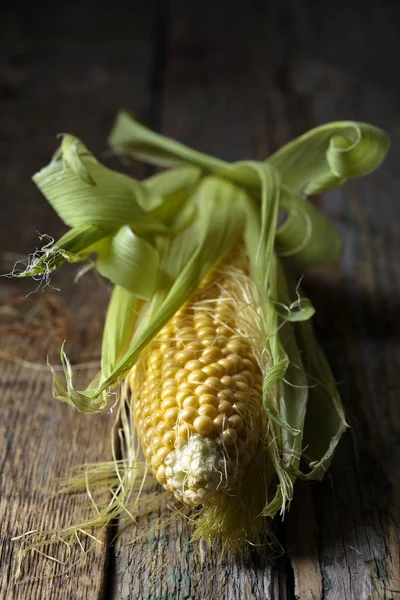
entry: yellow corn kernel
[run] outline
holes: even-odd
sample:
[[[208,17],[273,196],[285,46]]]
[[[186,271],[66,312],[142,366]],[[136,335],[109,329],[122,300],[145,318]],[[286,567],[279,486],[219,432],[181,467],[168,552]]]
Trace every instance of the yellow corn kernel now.
[[[249,342],[235,331],[235,305],[229,298],[228,285],[221,285],[221,270],[212,275],[161,331],[135,366],[130,380],[133,397],[133,409],[139,437],[146,457],[159,483],[174,493],[178,499],[193,506],[210,502],[219,493],[236,487],[249,462],[256,454],[260,438],[259,432],[262,410],[262,374]]]

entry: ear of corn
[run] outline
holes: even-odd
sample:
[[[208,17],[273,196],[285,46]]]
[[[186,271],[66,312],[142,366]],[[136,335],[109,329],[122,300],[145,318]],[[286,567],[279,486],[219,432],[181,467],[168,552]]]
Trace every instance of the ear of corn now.
[[[256,454],[264,424],[262,405],[262,373],[249,341],[237,331],[238,318],[233,301],[232,281],[225,271],[226,262],[205,279],[199,289],[160,332],[134,368],[130,376],[135,419],[145,455],[158,481],[183,501],[194,506],[215,500],[216,496],[233,488],[243,476],[244,471]]]
[[[195,537],[212,539],[221,534],[226,545],[237,546],[245,540],[257,540],[264,522],[262,516],[271,517],[289,507],[296,477],[322,478],[346,425],[343,410],[329,366],[315,340],[309,321],[315,310],[286,276],[280,256],[288,256],[303,266],[335,263],[341,256],[342,242],[332,223],[307,201],[306,197],[372,171],[382,161],[389,147],[386,134],[373,126],[350,122],[331,123],[317,128],[298,138],[263,162],[247,161],[231,164],[196,151],[145,128],[126,113],[120,113],[109,141],[117,150],[171,169],[141,182],[103,167],[79,140],[67,134],[50,164],[34,177],[35,182],[70,229],[59,241],[48,243],[13,275],[33,277],[47,283],[51,272],[66,262],[82,261],[94,253],[96,269],[114,284],[103,336],[101,371],[84,391],[74,389],[71,366],[62,348],[65,385],[53,370],[53,395],[85,412],[97,412],[107,407],[112,390],[126,379],[132,392],[128,401],[146,462],[159,483],[185,505],[197,508]],[[126,455],[122,463],[115,461],[116,494],[100,513],[99,525],[116,516],[126,504],[125,490],[133,490],[131,468],[138,463],[131,423],[124,408],[123,426],[126,436]],[[278,226],[279,209],[287,212],[285,224]]]

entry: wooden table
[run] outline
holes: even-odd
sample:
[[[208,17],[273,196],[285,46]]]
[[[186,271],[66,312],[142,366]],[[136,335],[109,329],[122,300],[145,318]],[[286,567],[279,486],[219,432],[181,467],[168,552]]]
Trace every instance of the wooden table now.
[[[98,544],[85,564],[78,563],[68,575],[14,585],[13,576],[18,545],[9,538],[31,529],[69,522],[80,513],[82,499],[51,496],[66,468],[86,461],[110,460],[109,439],[113,416],[88,417],[52,400],[48,371],[22,362],[44,363],[47,353],[56,361],[59,342],[68,334],[69,353],[76,362],[90,363],[87,369],[77,374],[82,382],[90,379],[99,356],[102,321],[109,293],[89,275],[74,287],[70,268],[52,278],[57,304],[49,304],[48,295],[31,296],[20,305],[10,301],[34,289],[34,283],[1,279],[1,333],[0,351],[1,561],[0,598],[5,599],[231,600],[298,599],[356,600],[400,598],[398,500],[400,468],[399,351],[400,211],[398,38],[400,3],[381,0],[330,3],[288,0],[235,2],[164,0],[89,2],[34,3],[24,9],[11,2],[0,24],[0,109],[1,271],[10,271],[15,260],[37,248],[39,231],[57,236],[65,229],[30,181],[31,174],[47,163],[57,145],[56,133],[71,132],[82,138],[93,152],[114,167],[118,162],[107,154],[106,137],[117,109],[126,106],[152,126],[195,147],[230,160],[251,157],[261,159],[292,138],[315,125],[335,119],[365,120],[386,128],[392,136],[393,148],[383,167],[373,175],[325,195],[318,202],[345,236],[346,249],[340,268],[306,274],[306,290],[316,305],[319,337],[335,371],[351,427],[343,439],[329,474],[322,483],[298,487],[290,516],[278,529],[285,553],[273,560],[266,551],[247,550],[238,556],[226,555],[222,560],[204,546],[190,545],[190,528],[181,521],[130,546],[131,529],[123,533],[114,547]],[[49,561],[38,557],[25,565],[31,576],[47,575]],[[16,316],[28,306],[34,323],[28,327]],[[133,173],[141,177],[149,171],[138,165]]]

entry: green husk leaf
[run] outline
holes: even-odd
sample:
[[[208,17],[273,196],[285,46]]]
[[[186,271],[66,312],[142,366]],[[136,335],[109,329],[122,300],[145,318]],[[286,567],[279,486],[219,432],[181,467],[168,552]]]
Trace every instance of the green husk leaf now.
[[[380,129],[366,123],[347,121],[329,123],[315,128],[285,145],[267,160],[280,171],[284,183],[293,194],[316,194],[341,184],[348,179],[364,176],[378,167],[385,157],[389,148],[389,136]]]
[[[263,328],[267,336],[265,342],[266,367],[263,372],[263,403],[265,412],[271,419],[266,442],[269,456],[278,479],[278,487],[274,498],[269,498],[263,510],[264,515],[272,516],[279,510],[283,510],[292,497],[293,490],[292,482],[282,461],[283,445],[286,434],[291,440],[301,436],[301,429],[295,421],[290,422],[290,413],[286,414],[282,407],[284,399],[283,388],[283,380],[290,364],[290,359],[282,345],[279,332],[279,320],[276,305],[279,300],[276,282],[276,259],[274,253],[274,244],[279,206],[280,184],[279,174],[272,166],[246,163],[247,168],[253,168],[260,180],[261,196],[261,216],[253,203],[249,204],[245,240],[250,260],[252,276],[258,290],[259,302],[263,320]]]
[[[90,225],[80,226],[74,227],[64,234],[54,245],[78,257],[77,260],[82,260],[92,253],[95,246],[98,242],[108,236],[110,232],[109,232],[108,228],[102,228]]]
[[[85,157],[90,160],[91,154],[80,140],[69,134],[62,135],[62,141],[59,155],[65,166],[68,166],[75,175],[85,183],[89,185],[96,185],[83,159]]]
[[[263,383],[263,402],[266,413],[271,419],[267,442],[269,455],[278,478],[278,485],[274,496],[268,500],[262,514],[272,517],[279,511],[284,512],[286,506],[290,503],[293,493],[293,486],[299,466],[302,452],[303,430],[308,398],[308,384],[291,320],[298,321],[310,318],[315,311],[307,299],[300,298],[296,289],[297,300],[291,302],[283,270],[274,252],[274,241],[276,233],[280,191],[280,181],[278,172],[267,164],[255,169],[260,178],[261,196],[261,216],[252,200],[249,204],[247,225],[245,238],[251,264],[253,278],[257,286],[267,339],[265,351],[268,357]],[[277,307],[282,305],[288,307],[288,314],[280,318]],[[246,163],[248,169],[253,166]]]
[[[115,285],[112,294],[108,308],[103,334],[101,362],[101,370],[105,378],[110,376],[118,362],[128,349],[132,341],[135,330],[140,304],[139,298],[123,287]]]
[[[108,308],[103,334],[101,362],[101,371],[96,375],[84,393],[75,390],[73,386],[71,365],[64,350],[65,342],[63,343],[60,354],[67,385],[66,391],[59,377],[51,365],[49,364],[53,378],[53,396],[57,399],[65,402],[75,407],[82,412],[92,414],[100,412],[107,406],[110,394],[104,393],[100,398],[94,393],[104,379],[112,374],[118,362],[128,349],[134,335],[140,304],[138,297],[122,287],[115,284]]]
[[[86,259],[93,250],[93,246],[110,234],[107,230],[94,226],[89,225],[73,227],[56,242],[52,241],[48,243],[37,253],[23,272],[14,274],[18,277],[34,276],[47,274],[55,270],[61,266],[66,262],[73,263]]]
[[[82,226],[95,226],[111,230],[126,224],[130,225],[137,234],[162,232],[166,229],[164,224],[151,217],[142,207],[145,203],[146,189],[142,184],[127,176],[111,170],[101,165],[79,140],[66,135],[68,152],[65,157],[63,144],[53,160],[33,177],[35,183],[64,222],[71,227]]]
[[[158,202],[154,203],[149,213],[152,217],[162,222],[168,226],[167,236],[173,236],[190,225],[195,218],[197,209],[195,203],[187,201],[193,196],[198,185],[201,179],[201,170],[194,167],[178,167],[158,174],[145,180],[144,184],[153,198],[158,198]]]
[[[192,195],[196,186],[200,182],[201,173],[200,169],[193,167],[179,167],[174,169],[170,169],[154,175],[143,181],[143,185],[149,193],[147,197],[149,201],[146,208],[153,217],[169,225]]]
[[[74,406],[82,412],[92,414],[102,411],[108,403],[108,396],[104,395],[100,398],[94,396],[91,392],[91,387],[97,382],[98,378],[94,379],[87,389],[85,394],[75,390],[73,386],[73,376],[71,364],[64,350],[65,341],[61,348],[60,356],[67,385],[65,389],[59,377],[49,362],[48,365],[52,373],[53,379],[52,391],[54,398]]]
[[[312,323],[308,321],[296,323],[296,334],[299,345],[303,351],[303,360],[309,383],[307,412],[304,426],[303,443],[303,459],[309,469],[308,473],[299,471],[298,475],[305,479],[322,479],[327,471],[338,443],[347,426],[344,410],[330,366],[315,336]]]
[[[309,320],[315,313],[315,309],[311,303],[307,298],[299,298],[288,306],[290,313],[284,318],[290,322],[296,322]]]
[[[247,240],[252,239],[248,247],[253,277],[258,289],[261,305],[263,309],[265,328],[266,332],[278,332],[278,315],[273,301],[278,297],[271,295],[271,271],[274,267],[275,260],[274,253],[274,244],[277,226],[280,192],[280,177],[278,172],[268,164],[246,163],[246,167],[254,169],[260,178],[261,198],[261,218],[254,216],[252,221],[248,220]],[[271,363],[271,367],[264,380],[264,404],[268,404],[268,395],[270,387],[283,378],[288,363],[286,355],[280,343],[278,334],[274,333],[268,340],[268,344]]]
[[[197,167],[208,173],[221,174],[227,166],[225,162],[192,149],[179,142],[151,130],[137,121],[128,111],[124,110],[119,112],[108,140],[111,147],[118,151],[162,167],[191,166]]]
[[[308,201],[298,196],[291,195],[282,191],[281,198],[281,208],[288,212],[288,216],[283,225],[279,227],[276,233],[276,250],[279,256],[292,258],[301,266],[314,265],[327,265],[337,263],[341,257],[343,249],[343,242],[339,233],[332,223],[316,208]]]
[[[136,235],[128,225],[124,225],[112,236],[108,237],[97,249],[98,255],[96,266],[101,275],[106,277],[116,284],[135,294],[138,298],[147,299],[151,298],[156,285],[159,263],[159,255],[157,249],[144,239]]]
[[[272,517],[279,511],[283,512],[292,499],[294,482],[299,467],[303,443],[303,430],[308,398],[308,383],[304,371],[301,355],[295,335],[293,325],[286,319],[282,322],[271,304],[266,310],[269,314],[268,322],[278,328],[278,332],[269,336],[276,346],[275,352],[286,364],[275,384],[269,391],[269,396],[265,397],[264,406],[270,402],[274,405],[279,418],[275,423],[280,426],[272,430],[269,451],[272,458],[279,481],[275,495],[264,509],[264,515]],[[285,305],[290,306],[290,301],[283,270],[279,260],[274,256],[271,269],[270,286],[270,296]],[[270,376],[267,372],[266,379]]]

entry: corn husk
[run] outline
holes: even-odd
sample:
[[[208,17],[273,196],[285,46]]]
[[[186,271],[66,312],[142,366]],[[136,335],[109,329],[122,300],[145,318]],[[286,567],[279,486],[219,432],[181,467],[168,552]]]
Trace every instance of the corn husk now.
[[[243,247],[248,258],[255,308],[266,332],[262,352],[267,356],[263,387],[263,406],[270,423],[265,442],[274,484],[266,491],[261,512],[267,518],[286,511],[292,498],[296,478],[321,479],[328,467],[338,442],[347,424],[332,372],[315,337],[310,320],[315,312],[310,301],[302,296],[295,281],[287,277],[283,261],[287,256],[302,269],[317,265],[333,265],[341,259],[342,239],[332,223],[308,200],[308,196],[340,185],[349,179],[366,175],[379,165],[388,151],[388,136],[372,125],[347,121],[322,125],[297,138],[264,161],[243,161],[231,164],[199,152],[147,129],[126,112],[119,114],[109,140],[114,151],[167,169],[141,182],[111,170],[100,164],[79,139],[66,134],[49,165],[36,174],[33,180],[70,230],[61,238],[33,255],[23,271],[14,274],[47,281],[52,272],[66,262],[80,262],[94,256],[94,267],[114,285],[103,333],[101,370],[84,390],[75,390],[72,369],[63,346],[61,353],[65,382],[53,371],[53,395],[83,412],[96,413],[107,408],[110,398],[149,344],[199,286],[203,280],[237,243]],[[118,507],[125,505],[135,487],[123,467],[137,462],[137,447],[129,441],[135,427],[122,407],[127,451],[125,462],[114,464],[117,482],[126,481],[113,496],[116,501],[105,506],[97,523],[103,525],[118,513]],[[213,511],[199,525],[196,536],[213,537]],[[278,226],[279,210],[286,212],[286,222]]]

